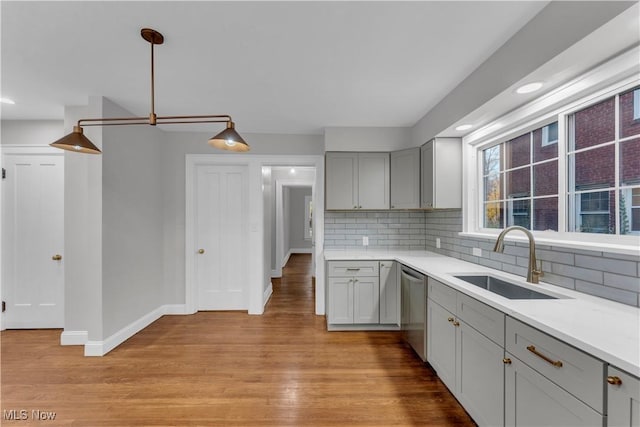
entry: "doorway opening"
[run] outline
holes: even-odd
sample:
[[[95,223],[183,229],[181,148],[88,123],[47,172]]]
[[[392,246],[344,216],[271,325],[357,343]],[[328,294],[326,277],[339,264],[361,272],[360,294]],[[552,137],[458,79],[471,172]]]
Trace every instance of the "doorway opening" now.
[[[289,166],[266,166],[262,167],[263,183],[263,195],[265,219],[264,239],[265,245],[265,262],[270,268],[270,279],[283,278],[283,269],[290,261],[310,258],[311,275],[307,284],[312,288],[312,277],[315,270],[314,198],[316,168],[306,166]],[[297,258],[296,255],[306,255]]]

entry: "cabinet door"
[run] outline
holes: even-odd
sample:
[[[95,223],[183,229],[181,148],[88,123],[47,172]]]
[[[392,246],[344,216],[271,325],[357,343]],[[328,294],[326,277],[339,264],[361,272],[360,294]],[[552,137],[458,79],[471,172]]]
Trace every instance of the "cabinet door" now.
[[[396,262],[390,261],[380,262],[380,324],[394,324],[400,326],[400,287],[398,281],[398,266]]]
[[[464,322],[460,321],[457,329],[456,378],[456,387],[455,394],[457,398],[478,425],[495,426],[504,426],[504,352],[503,348],[486,337]]]
[[[358,153],[358,209],[389,209],[390,180],[389,163],[389,153]],[[347,186],[347,183],[342,184]]]
[[[379,323],[379,300],[380,296],[379,285],[379,277],[360,277],[353,280],[353,323],[360,324],[375,324]]]
[[[327,153],[326,158],[325,170],[326,182],[325,197],[326,209],[357,209],[358,203],[358,153]]]
[[[614,381],[617,379],[621,380],[608,385],[608,427],[621,427],[640,426],[640,379],[637,378],[618,370],[610,366],[608,369],[608,378]]]
[[[420,156],[419,148],[404,150],[390,153],[390,173],[391,209],[411,209],[420,207]]]
[[[512,363],[505,366],[505,426],[527,426],[600,427],[604,425],[603,416],[522,362],[510,353],[505,353]]]
[[[434,141],[430,141],[421,147],[421,208],[430,208],[434,207]]]
[[[452,322],[447,319],[455,319],[452,314],[430,299],[427,299],[427,338],[428,342],[427,347],[427,360],[436,371],[438,375],[445,385],[451,390],[455,390],[456,358],[456,329]]]
[[[328,295],[329,299],[328,312],[328,323],[333,324],[352,324],[354,321],[354,310],[353,312],[354,302],[353,283],[354,279],[346,278],[329,278],[328,283]]]

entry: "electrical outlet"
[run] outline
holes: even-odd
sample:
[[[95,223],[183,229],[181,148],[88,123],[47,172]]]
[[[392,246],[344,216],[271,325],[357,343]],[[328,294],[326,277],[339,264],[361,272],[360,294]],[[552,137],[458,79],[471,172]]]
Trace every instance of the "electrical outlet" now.
[[[482,256],[482,252],[481,248],[473,248],[472,251],[473,256],[481,257]]]
[[[436,248],[439,248],[437,249],[441,248],[441,242],[440,238],[436,238]]]
[[[367,246],[369,245],[369,241],[368,236],[363,236],[362,240],[363,246]]]

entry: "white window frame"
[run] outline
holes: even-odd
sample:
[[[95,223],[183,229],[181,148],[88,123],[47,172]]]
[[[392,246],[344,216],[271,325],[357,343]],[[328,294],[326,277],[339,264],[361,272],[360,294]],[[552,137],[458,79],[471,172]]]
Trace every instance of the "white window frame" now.
[[[551,125],[547,125],[542,128],[542,137],[541,146],[544,147],[549,146],[547,145],[557,144],[558,140],[557,136],[556,135],[556,139],[552,140],[549,139],[549,126]]]
[[[638,89],[634,91],[633,96],[633,119],[636,120],[640,119],[640,89]]]
[[[470,237],[495,239],[502,229],[483,229],[483,211],[482,150],[558,120],[558,231],[532,231],[538,242],[556,246],[595,250],[636,255],[640,255],[640,239],[638,235],[610,235],[590,233],[569,232],[569,210],[575,208],[575,197],[568,198],[568,158],[567,153],[568,117],[575,112],[639,85],[640,79],[637,75],[637,55],[640,49],[632,49],[607,63],[581,76],[527,104],[503,116],[463,138],[463,230],[460,235]],[[619,151],[616,143],[616,179],[619,179]],[[513,240],[525,240],[525,236],[513,233]],[[618,79],[617,83],[611,84],[614,76]],[[616,191],[626,189],[616,185]],[[616,203],[620,203],[617,196]]]

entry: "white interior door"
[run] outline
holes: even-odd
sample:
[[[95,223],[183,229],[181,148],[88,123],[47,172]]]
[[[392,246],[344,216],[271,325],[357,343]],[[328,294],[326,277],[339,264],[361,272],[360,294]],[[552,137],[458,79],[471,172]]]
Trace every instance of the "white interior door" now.
[[[8,328],[62,328],[64,324],[64,262],[62,258],[64,245],[64,157],[60,155],[4,155],[3,166],[6,170],[6,177],[3,181],[3,210],[2,267],[3,299],[6,303],[4,326]]]
[[[248,229],[249,190],[248,181],[248,166],[219,166],[199,165],[196,171],[196,203],[195,240],[195,275],[197,294],[197,310],[248,310],[248,278],[247,263],[249,234]]]

